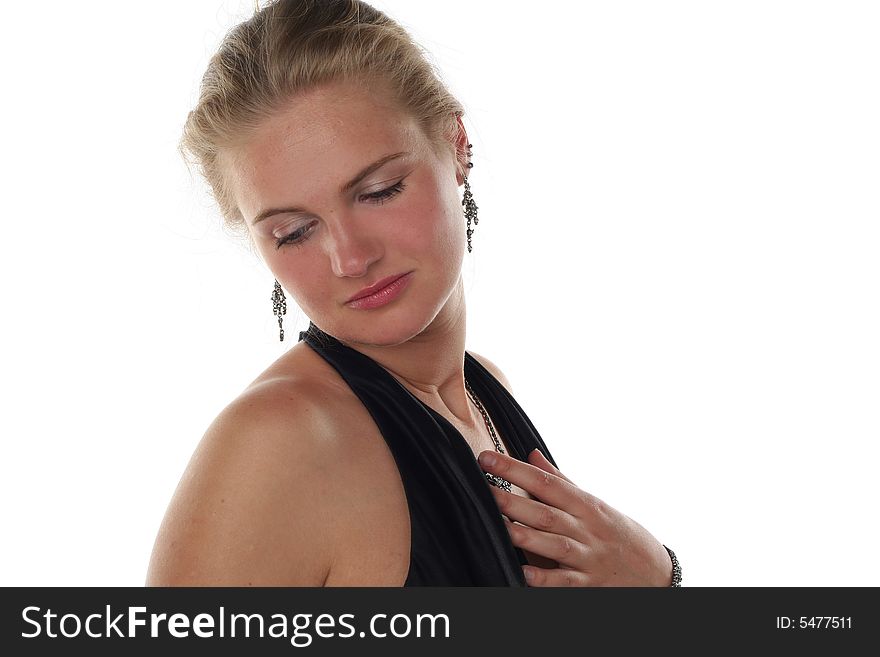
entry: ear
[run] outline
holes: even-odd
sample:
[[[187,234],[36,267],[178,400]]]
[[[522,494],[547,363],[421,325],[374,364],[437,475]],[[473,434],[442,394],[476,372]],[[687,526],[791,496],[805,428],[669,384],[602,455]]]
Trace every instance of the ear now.
[[[461,115],[456,115],[457,128],[453,142],[455,148],[456,164],[456,177],[458,185],[462,185],[468,174],[468,162],[472,159],[468,155],[469,148],[468,147],[469,142],[467,133],[464,127]]]

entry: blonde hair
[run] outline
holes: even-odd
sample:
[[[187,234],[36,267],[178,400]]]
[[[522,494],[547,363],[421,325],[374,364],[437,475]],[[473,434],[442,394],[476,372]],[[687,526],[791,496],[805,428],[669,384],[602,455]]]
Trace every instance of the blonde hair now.
[[[226,34],[203,75],[197,106],[188,114],[179,148],[185,160],[194,162],[209,185],[223,217],[231,228],[243,228],[244,220],[225,180],[219,156],[221,149],[235,147],[294,96],[328,82],[384,82],[401,108],[414,118],[438,153],[445,148],[453,149],[452,142],[463,107],[442,82],[439,71],[429,62],[424,51],[400,25],[362,0],[274,0]]]

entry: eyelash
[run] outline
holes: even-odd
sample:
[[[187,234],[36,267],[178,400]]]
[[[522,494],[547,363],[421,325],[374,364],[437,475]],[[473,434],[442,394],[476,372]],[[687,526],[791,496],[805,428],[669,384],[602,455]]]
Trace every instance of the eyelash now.
[[[373,199],[367,202],[377,204],[381,204],[403,191],[405,187],[403,179],[390,187],[370,194],[365,195],[361,198]],[[294,231],[285,237],[276,240],[276,248],[280,248],[286,244],[290,244],[298,246],[307,239],[306,234],[302,232],[304,227]],[[294,238],[298,233],[300,237]]]

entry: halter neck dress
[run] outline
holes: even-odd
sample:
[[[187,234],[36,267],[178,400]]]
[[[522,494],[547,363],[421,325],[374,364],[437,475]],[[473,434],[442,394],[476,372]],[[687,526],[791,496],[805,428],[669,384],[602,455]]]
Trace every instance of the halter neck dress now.
[[[343,344],[311,323],[309,329],[299,333],[299,340],[304,341],[338,372],[370,413],[394,457],[404,487],[410,516],[411,542],[409,571],[404,586],[527,586],[521,567],[528,563],[522,550],[512,543],[486,477],[464,437],[449,421],[413,395],[376,361]],[[497,429],[511,456],[524,461],[533,449],[539,448],[551,463],[557,465],[529,418],[505,387],[469,353],[465,352],[464,374]]]

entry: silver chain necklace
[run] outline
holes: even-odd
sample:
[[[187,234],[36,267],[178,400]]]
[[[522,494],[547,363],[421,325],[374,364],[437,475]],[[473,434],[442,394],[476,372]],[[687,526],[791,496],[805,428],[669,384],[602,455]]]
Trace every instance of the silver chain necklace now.
[[[472,389],[466,378],[465,381],[466,390],[470,398],[481,414],[491,437],[495,445],[496,451],[502,454],[506,453],[500,441],[497,436],[490,418],[482,404]],[[486,472],[485,475],[489,483],[508,492],[511,492],[511,483],[497,475]]]

